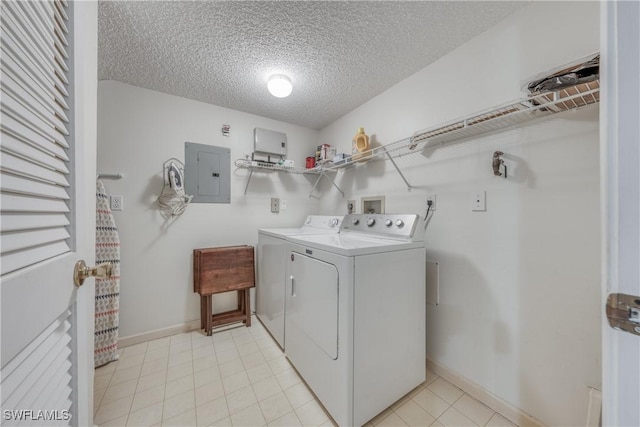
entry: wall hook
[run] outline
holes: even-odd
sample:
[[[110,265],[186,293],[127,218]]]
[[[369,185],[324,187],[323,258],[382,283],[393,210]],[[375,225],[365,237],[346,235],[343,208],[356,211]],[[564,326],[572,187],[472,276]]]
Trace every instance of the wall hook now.
[[[504,160],[500,157],[504,155],[504,153],[500,151],[495,151],[493,155],[492,164],[494,176],[501,176],[503,175],[500,171],[500,166],[504,167],[504,177],[506,180],[507,176],[507,167],[504,163]]]

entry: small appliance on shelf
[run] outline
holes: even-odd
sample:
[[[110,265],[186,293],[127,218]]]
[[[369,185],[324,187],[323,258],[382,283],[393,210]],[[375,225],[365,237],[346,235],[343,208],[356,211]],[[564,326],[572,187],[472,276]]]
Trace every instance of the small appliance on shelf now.
[[[332,161],[337,151],[335,147],[333,147],[329,144],[322,144],[317,147],[316,156],[316,164],[323,164]]]

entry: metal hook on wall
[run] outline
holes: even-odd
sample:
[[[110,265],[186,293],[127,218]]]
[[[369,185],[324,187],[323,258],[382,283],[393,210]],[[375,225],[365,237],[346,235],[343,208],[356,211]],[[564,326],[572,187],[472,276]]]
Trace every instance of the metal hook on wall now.
[[[507,167],[504,161],[504,160],[500,157],[504,155],[504,153],[500,151],[495,151],[493,154],[492,164],[493,172],[495,176],[501,176],[503,175],[501,171],[500,170],[500,166],[504,166],[504,177],[506,180],[507,176]]]

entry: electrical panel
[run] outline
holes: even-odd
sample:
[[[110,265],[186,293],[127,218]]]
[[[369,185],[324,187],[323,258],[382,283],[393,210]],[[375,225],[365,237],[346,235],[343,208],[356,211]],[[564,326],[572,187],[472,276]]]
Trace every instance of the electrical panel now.
[[[287,153],[287,137],[285,133],[259,128],[254,128],[254,152],[285,157]]]
[[[189,195],[194,196],[190,203],[230,203],[230,149],[222,147],[186,142],[185,145],[185,192]]]

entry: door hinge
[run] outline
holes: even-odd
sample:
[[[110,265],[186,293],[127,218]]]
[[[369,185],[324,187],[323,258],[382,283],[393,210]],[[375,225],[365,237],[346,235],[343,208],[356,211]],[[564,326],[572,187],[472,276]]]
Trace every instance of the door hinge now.
[[[636,335],[640,335],[640,296],[626,295],[628,294],[613,293],[608,296],[606,307],[606,313],[609,323],[612,328],[622,330]]]

